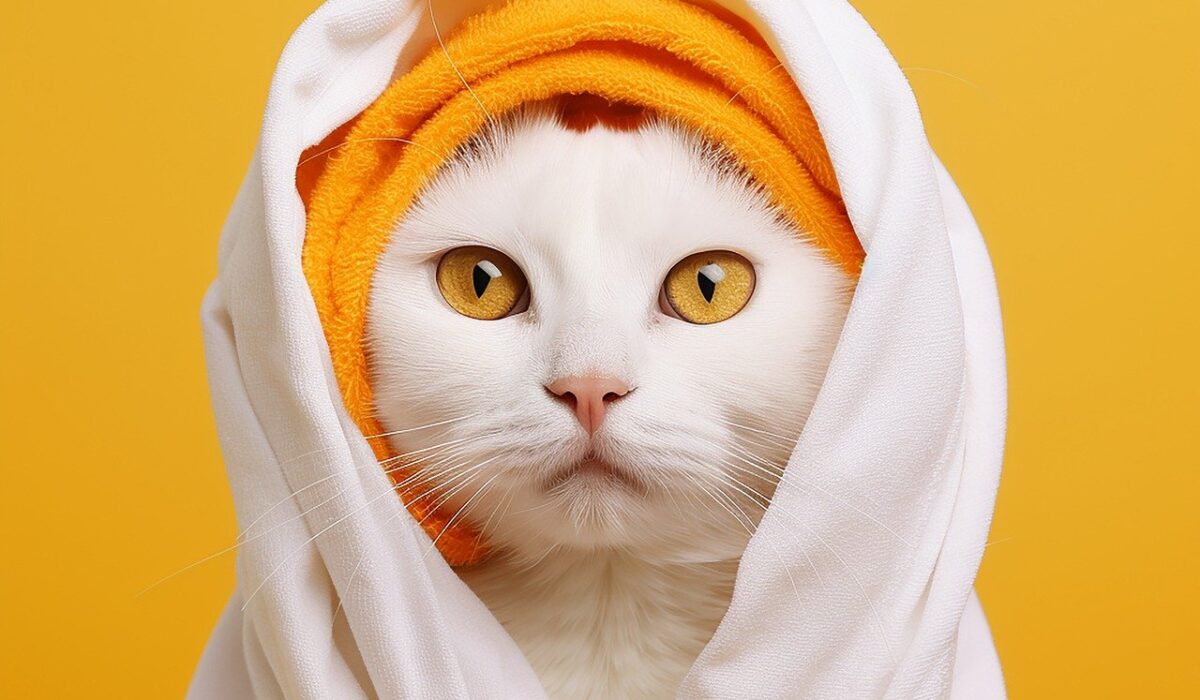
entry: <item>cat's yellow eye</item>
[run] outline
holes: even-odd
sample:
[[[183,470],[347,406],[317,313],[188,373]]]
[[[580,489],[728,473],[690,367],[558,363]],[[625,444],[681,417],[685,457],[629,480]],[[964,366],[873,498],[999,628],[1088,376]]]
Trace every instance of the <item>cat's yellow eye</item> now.
[[[753,265],[740,255],[729,251],[712,251],[694,254],[685,258],[675,265],[668,274],[663,286],[663,295],[670,311],[683,320],[696,324],[711,324],[726,320],[739,312],[749,300],[754,290],[755,278]]]
[[[443,296],[452,308],[464,316],[482,320],[494,320],[510,315],[523,300],[527,289],[527,281],[520,268],[506,255],[496,250],[480,246],[467,246],[449,250],[439,261],[436,274],[438,286]]]

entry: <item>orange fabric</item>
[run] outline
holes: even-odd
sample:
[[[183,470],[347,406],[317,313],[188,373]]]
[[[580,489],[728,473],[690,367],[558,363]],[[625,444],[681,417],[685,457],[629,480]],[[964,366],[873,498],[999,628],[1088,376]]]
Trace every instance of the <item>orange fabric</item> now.
[[[768,50],[713,14],[679,0],[515,0],[502,8],[468,20],[452,37],[390,86],[360,117],[326,163],[310,195],[303,265],[330,348],[333,366],[347,409],[366,436],[384,433],[374,414],[367,359],[363,345],[369,289],[376,262],[396,224],[422,188],[456,150],[495,117],[527,103],[563,95],[593,94],[614,102],[640,106],[681,122],[729,150],[789,217],[850,276],[857,277],[864,254],[845,213],[830,160],[812,114],[796,87]],[[417,489],[399,494],[452,566],[473,563],[486,555],[486,546],[471,525],[431,508],[436,498]],[[372,438],[371,444],[379,459],[395,457],[384,438]],[[412,472],[403,468],[393,474],[397,482]]]

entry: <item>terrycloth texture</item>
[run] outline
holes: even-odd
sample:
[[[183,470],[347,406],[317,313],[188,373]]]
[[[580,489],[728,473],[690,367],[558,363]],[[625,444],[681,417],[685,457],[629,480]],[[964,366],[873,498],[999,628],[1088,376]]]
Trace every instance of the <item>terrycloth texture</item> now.
[[[375,416],[364,337],[370,281],[390,233],[420,189],[457,148],[492,119],[523,104],[561,95],[588,94],[643,107],[683,122],[727,148],[766,189],[785,213],[851,275],[858,275],[864,253],[846,215],[818,129],[802,96],[769,52],[709,12],[677,0],[514,0],[503,8],[468,20],[450,39],[398,80],[363,114],[341,143],[320,149],[335,154],[310,197],[303,264],[331,350],[334,370],[349,412],[365,436],[382,436],[385,430]],[[451,565],[475,563],[487,553],[469,522],[454,519],[453,509],[430,512],[439,500],[424,487],[408,487],[402,495]],[[412,473],[399,465],[385,437],[370,439],[376,456],[387,464],[395,482],[404,483]]]
[[[966,206],[927,144],[913,96],[893,59],[859,15],[842,0],[730,0],[727,7],[759,30],[805,98],[824,138],[841,197],[867,256],[839,345],[786,474],[805,488],[780,487],[743,559],[729,613],[685,680],[680,697],[831,698],[990,698],[1004,696],[993,651],[971,589],[986,538],[999,471],[1004,425],[1004,366],[999,312],[988,256]],[[215,410],[243,536],[238,563],[238,589],[196,675],[192,697],[330,698],[536,698],[542,693],[528,665],[502,628],[439,555],[428,556],[431,541],[395,496],[361,431],[345,411],[314,298],[300,266],[306,219],[295,176],[301,153],[362,112],[433,43],[427,4],[404,0],[332,0],[305,22],[283,54],[271,89],[260,145],[221,239],[219,278],[205,302],[204,327]],[[479,8],[471,3],[434,0],[440,26],[448,29]]]

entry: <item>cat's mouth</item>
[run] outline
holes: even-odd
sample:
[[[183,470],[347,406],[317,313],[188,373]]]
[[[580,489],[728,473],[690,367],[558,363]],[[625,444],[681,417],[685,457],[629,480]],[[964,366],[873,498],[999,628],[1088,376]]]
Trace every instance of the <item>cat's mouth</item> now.
[[[556,472],[545,482],[544,487],[547,492],[564,488],[573,483],[596,485],[610,484],[640,494],[645,491],[645,486],[636,478],[624,469],[589,453],[581,459]]]

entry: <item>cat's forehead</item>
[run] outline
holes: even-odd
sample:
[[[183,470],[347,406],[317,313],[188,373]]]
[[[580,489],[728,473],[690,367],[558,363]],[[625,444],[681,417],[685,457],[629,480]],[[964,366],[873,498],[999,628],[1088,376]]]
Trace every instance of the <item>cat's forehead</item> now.
[[[517,257],[536,256],[566,261],[584,259],[621,259],[624,264],[662,265],[658,259],[712,247],[753,247],[758,236],[781,236],[781,225],[757,192],[725,170],[697,139],[678,129],[659,123],[634,132],[596,128],[582,132],[566,129],[550,119],[532,117],[510,125],[448,167],[425,192],[416,205],[403,234],[414,237],[409,244],[434,250],[466,244],[483,244]]]

